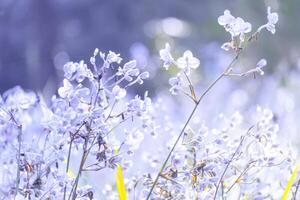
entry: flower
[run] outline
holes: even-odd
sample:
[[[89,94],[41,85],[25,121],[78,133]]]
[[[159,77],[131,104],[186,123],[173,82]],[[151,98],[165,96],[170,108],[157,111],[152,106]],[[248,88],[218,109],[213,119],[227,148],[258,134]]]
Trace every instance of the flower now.
[[[267,63],[266,59],[261,59],[257,64],[256,70],[260,75],[264,75],[264,71],[261,69],[267,65]]]
[[[60,87],[58,90],[58,94],[61,96],[59,97],[65,98],[69,96],[72,92],[73,91],[73,87],[71,83],[66,79],[64,79],[63,82],[63,87]]]
[[[121,99],[125,97],[126,95],[126,91],[125,89],[120,87],[120,86],[117,85],[113,87],[115,88],[112,89],[112,93],[116,99]]]
[[[182,79],[180,74],[176,74],[178,75],[175,77],[170,78],[169,81],[170,86],[171,84],[170,92],[174,95],[178,94],[178,92],[181,88],[182,84]]]
[[[275,25],[278,21],[278,13],[274,12],[272,14],[271,9],[271,7],[268,7],[267,11],[268,13],[267,19],[268,17],[268,23],[266,25],[267,30],[271,32],[272,34],[276,34],[274,33],[276,32]]]
[[[174,60],[170,52],[171,48],[170,50],[170,46],[167,42],[165,45],[165,48],[160,50],[159,52],[160,56],[160,59],[164,62],[163,66],[167,71],[169,67],[174,61]]]
[[[226,26],[230,24],[234,23],[235,19],[236,18],[232,16],[230,11],[229,10],[225,10],[224,13],[224,15],[218,17],[218,23],[222,26]]]
[[[116,63],[120,64],[122,60],[122,57],[121,59],[120,54],[116,54],[115,52],[111,51],[109,51],[108,56],[107,54],[106,61],[109,63]]]
[[[249,22],[245,22],[243,19],[238,17],[238,19],[237,17],[234,24],[233,24],[231,32],[233,36],[237,36],[240,35],[240,38],[243,42],[244,40],[244,34],[247,33],[251,32],[252,28],[251,24]]]
[[[186,51],[185,51],[182,57],[178,58],[176,63],[178,67],[185,70],[187,74],[189,74],[190,68],[194,69],[198,68],[200,64],[200,60],[193,56],[192,52],[188,50]]]
[[[140,71],[137,67],[137,65],[136,67],[137,63],[136,60],[132,60],[124,64],[123,68],[119,67],[118,70],[119,71],[115,74],[118,76],[122,76],[122,74],[127,81],[131,81],[134,79],[131,77],[139,76],[137,75],[141,72]]]
[[[236,37],[240,35],[241,37],[242,42],[244,38],[244,34],[247,33],[251,32],[252,27],[250,23],[249,22],[245,22],[242,18],[238,17],[236,18],[233,16],[231,14],[229,10],[225,10],[223,15],[218,18],[218,23],[225,28],[226,31],[230,33],[232,37]]]
[[[251,32],[252,28],[252,26],[249,22],[245,22],[242,18],[238,17],[236,18],[233,16],[231,14],[229,10],[225,10],[223,15],[218,18],[218,23],[225,28],[225,30],[231,34],[232,41],[224,43],[221,48],[227,51],[231,49],[239,49],[242,43],[245,39],[245,34]]]
[[[64,65],[65,78],[66,78],[71,81],[75,79],[76,81],[80,83],[86,78],[90,79],[90,81],[93,77],[93,74],[84,62],[85,61],[80,61],[79,63],[69,62],[68,63]]]

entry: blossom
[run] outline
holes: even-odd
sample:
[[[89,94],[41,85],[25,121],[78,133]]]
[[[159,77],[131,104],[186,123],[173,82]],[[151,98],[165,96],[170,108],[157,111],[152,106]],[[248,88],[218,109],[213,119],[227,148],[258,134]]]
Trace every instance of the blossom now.
[[[198,68],[200,64],[200,60],[193,56],[192,52],[188,50],[184,52],[183,56],[177,59],[176,63],[179,68],[184,69],[187,74],[189,74],[190,70],[190,68],[194,69]]]
[[[242,18],[238,17],[236,18],[233,16],[231,14],[229,10],[225,10],[223,15],[218,18],[218,23],[222,26],[224,26],[225,30],[230,33],[232,37],[236,37],[240,35],[242,42],[244,38],[244,34],[247,33],[251,32],[252,27],[250,23],[249,22],[245,22]]]
[[[235,19],[236,18],[232,16],[230,11],[229,10],[225,10],[224,13],[224,15],[218,17],[218,23],[222,26],[228,27],[226,26],[229,25],[233,23],[234,23]]]
[[[174,61],[174,60],[170,52],[171,49],[169,44],[167,42],[165,45],[165,48],[160,50],[159,52],[160,56],[160,59],[164,62],[163,67],[167,70]]]
[[[267,17],[268,19],[268,23],[266,25],[267,30],[269,31],[273,34],[275,34],[276,30],[275,28],[275,24],[278,22],[278,18],[279,18],[277,13],[275,12],[272,13],[271,11],[271,7],[268,7],[267,11],[268,13]]]
[[[131,114],[133,113],[137,113],[137,116],[142,117],[142,116],[150,111],[152,102],[150,98],[147,95],[147,91],[144,96],[144,100],[142,100],[140,96],[136,95],[134,99],[130,100],[130,101],[127,105],[127,112]]]
[[[122,60],[122,57],[121,59],[120,54],[116,54],[115,52],[111,51],[110,50],[106,58],[106,61],[110,63],[115,63],[120,64]]]
[[[119,71],[115,74],[118,76],[122,76],[122,74],[127,81],[132,81],[134,77],[139,75],[140,71],[137,67],[137,63],[136,60],[132,60],[124,64],[123,68],[119,67],[118,70]]]
[[[58,94],[63,98],[65,98],[69,96],[73,90],[73,87],[71,83],[66,79],[64,79],[63,82],[63,86],[58,89]]]
[[[84,62],[85,61],[80,61],[79,63],[69,62],[66,64],[65,64],[63,68],[65,73],[65,78],[66,78],[71,81],[71,80],[75,80],[80,83],[86,78],[90,79],[91,80],[93,76],[92,72],[90,70]]]
[[[264,71],[263,73],[262,68],[266,66],[267,64],[267,63],[266,59],[262,59],[257,63],[257,67],[256,68],[260,74],[260,75],[264,75]]]
[[[225,10],[223,15],[218,18],[218,23],[225,28],[225,30],[231,34],[231,39],[232,41],[224,43],[221,48],[227,51],[231,49],[239,49],[242,44],[245,40],[245,34],[251,32],[252,28],[252,26],[249,22],[245,22],[242,18],[238,17],[236,18],[232,16],[229,10]]]
[[[171,85],[170,92],[174,95],[178,94],[178,91],[181,89],[182,85],[182,81],[183,81],[180,74],[176,74],[178,75],[169,79],[169,84]]]
[[[125,97],[126,95],[126,91],[123,87],[122,89],[119,85],[117,85],[112,89],[112,93],[116,99],[121,99]]]

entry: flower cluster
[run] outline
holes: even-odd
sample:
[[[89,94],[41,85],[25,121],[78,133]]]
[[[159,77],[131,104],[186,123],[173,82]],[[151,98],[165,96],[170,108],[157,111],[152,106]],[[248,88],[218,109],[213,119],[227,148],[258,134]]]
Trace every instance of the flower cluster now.
[[[172,154],[171,161],[162,173],[160,178],[153,192],[153,199],[216,199],[214,198],[235,199],[245,198],[252,199],[265,199],[272,198],[276,199],[280,198],[283,193],[282,185],[286,182],[288,177],[285,179],[278,180],[278,177],[282,177],[287,171],[291,171],[295,156],[291,151],[287,151],[279,142],[277,138],[278,126],[274,121],[272,111],[258,107],[256,114],[253,117],[253,125],[249,129],[243,125],[243,118],[238,112],[228,118],[223,117],[220,122],[222,126],[215,128],[208,128],[204,123],[200,123],[196,126],[187,128],[180,143]],[[145,176],[143,180],[148,192],[155,179],[151,176]]]
[[[130,157],[142,141],[144,133],[153,132],[154,123],[151,114],[151,100],[146,93],[144,97],[136,96],[132,99],[126,98],[127,88],[135,84],[142,84],[149,76],[149,72],[141,72],[134,60],[121,65],[122,59],[119,54],[110,51],[107,55],[96,49],[90,60],[92,65],[90,68],[84,61],[67,63],[63,68],[65,77],[62,85],[58,90],[58,96],[53,96],[51,106],[47,106],[42,97],[31,92],[26,92],[19,87],[14,88],[4,93],[1,99],[1,113],[0,117],[1,125],[1,152],[1,160],[6,162],[1,163],[1,197],[5,196],[9,198],[26,199],[63,199],[68,198],[93,199],[94,191],[90,186],[78,187],[80,174],[86,171],[97,171],[107,168],[113,168],[125,158],[124,153]],[[116,135],[112,133],[125,123],[130,130]],[[102,65],[96,64],[98,57],[102,60]],[[130,128],[131,121],[135,122],[133,128]],[[82,154],[81,158],[73,155]],[[79,162],[80,166],[75,165]]]
[[[246,37],[246,34],[250,33],[252,30],[252,26],[249,22],[245,22],[242,18],[238,17],[236,19],[233,15],[232,17],[230,10],[225,10],[223,15],[218,18],[218,21],[219,25],[223,26],[227,32],[229,32],[231,36],[231,41],[227,42],[222,45],[222,49],[223,49],[227,51],[232,49],[236,51],[238,51],[243,48],[247,42],[253,39],[253,37],[257,37],[257,35],[261,30],[265,28],[273,34],[276,32],[275,26],[278,21],[278,14],[274,12],[273,14],[270,9],[272,8],[268,7],[267,14],[268,23],[259,27],[255,33],[249,37]]]
[[[186,122],[182,122],[183,115],[188,113],[187,105],[175,109],[171,106],[174,102],[159,97],[152,101],[147,91],[142,95],[132,95],[128,90],[131,86],[143,84],[150,75],[147,71],[142,71],[134,59],[125,63],[118,53],[110,51],[106,54],[96,48],[88,64],[83,61],[66,63],[63,68],[64,78],[56,94],[51,99],[50,104],[39,94],[26,91],[18,86],[9,90],[0,97],[0,199],[24,199],[29,200],[40,199],[79,199],[83,200],[102,199],[117,200],[121,194],[131,199],[280,199],[294,166],[296,155],[292,148],[285,146],[278,137],[279,127],[271,110],[258,107],[255,112],[245,112],[244,116],[238,112],[228,117],[224,114],[220,114],[217,119],[204,121],[204,114],[195,119],[196,111],[206,94],[224,77],[264,74],[263,68],[267,65],[266,59],[261,59],[249,69],[241,73],[236,71],[234,64],[246,46],[246,42],[251,42],[264,27],[274,34],[278,16],[268,8],[268,23],[262,26],[248,38],[247,34],[252,30],[251,24],[238,17],[233,17],[229,10],[225,10],[223,15],[218,18],[218,22],[231,34],[232,42],[223,44],[223,48],[236,50],[236,55],[223,73],[198,96],[192,80],[192,70],[196,70],[200,65],[200,60],[189,50],[185,51],[182,56],[176,59],[171,55],[171,46],[167,43],[159,53],[165,69],[176,66],[177,74],[169,79],[170,92],[175,95],[181,93],[192,99],[193,108]],[[124,180],[126,191],[118,191],[120,185],[115,181],[113,172],[119,172],[118,179],[123,179],[122,169],[124,169]],[[298,185],[292,185],[294,198],[296,199]]]
[[[169,66],[172,64],[176,65],[180,71],[176,76],[169,79],[169,83],[171,86],[170,90],[172,94],[176,95],[179,91],[184,92],[183,86],[184,88],[183,76],[184,78],[185,76],[188,81],[190,80],[191,69],[197,69],[200,65],[200,61],[198,58],[194,57],[192,52],[188,50],[184,52],[182,57],[178,58],[175,62],[171,54],[171,49],[169,44],[167,42],[164,49],[160,50],[160,56],[161,60],[165,63],[163,65],[166,70],[168,70]],[[191,84],[188,85],[191,86]]]

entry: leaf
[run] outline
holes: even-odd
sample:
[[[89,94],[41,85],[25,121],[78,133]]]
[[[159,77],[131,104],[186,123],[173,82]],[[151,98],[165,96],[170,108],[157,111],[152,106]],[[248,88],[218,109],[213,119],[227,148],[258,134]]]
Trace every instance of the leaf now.
[[[288,195],[288,193],[290,190],[292,185],[297,173],[300,162],[300,161],[299,161],[294,170],[292,173],[292,174],[288,182],[283,195],[282,198],[282,200],[286,200]]]
[[[117,188],[119,195],[119,199],[122,200],[127,200],[126,192],[126,188],[125,187],[123,174],[121,165],[119,164],[117,165],[116,176],[116,182]]]

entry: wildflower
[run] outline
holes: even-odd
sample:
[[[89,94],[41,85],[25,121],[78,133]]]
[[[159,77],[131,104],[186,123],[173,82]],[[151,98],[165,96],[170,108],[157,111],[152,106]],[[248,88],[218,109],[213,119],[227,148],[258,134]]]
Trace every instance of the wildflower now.
[[[264,75],[264,71],[261,69],[267,65],[267,61],[265,59],[261,59],[257,64],[256,71],[257,69],[257,71],[260,75]]]
[[[226,27],[224,28],[229,28],[229,25],[233,23],[234,23],[235,19],[236,18],[232,16],[230,11],[229,10],[225,10],[224,13],[224,15],[218,17],[218,22],[220,25]]]
[[[174,61],[174,60],[170,52],[171,49],[169,44],[167,43],[165,44],[165,48],[159,51],[161,52],[159,52],[161,60],[164,62],[163,67],[167,70]]]
[[[116,99],[121,99],[125,97],[126,95],[126,90],[117,85],[112,89],[112,93]]]
[[[170,92],[174,95],[178,94],[178,91],[181,89],[182,85],[182,79],[180,74],[176,74],[178,75],[175,77],[170,78],[169,81],[170,86],[171,84]]]
[[[63,82],[63,86],[58,89],[58,95],[59,93],[60,97],[65,98],[69,96],[72,92],[73,91],[73,87],[71,83],[66,79],[64,79]]]
[[[110,63],[115,63],[120,64],[122,60],[122,57],[121,59],[120,54],[116,54],[115,52],[111,51],[110,50],[106,58],[106,61]]]
[[[137,64],[136,60],[131,60],[133,61],[130,61],[124,64],[123,68],[119,67],[118,70],[119,71],[115,74],[118,76],[122,76],[122,74],[127,81],[132,81],[133,79],[133,77],[138,76],[138,75],[140,72],[141,71],[137,68],[136,64],[137,66]]]
[[[177,59],[176,63],[179,68],[184,69],[184,70],[188,75],[189,73],[191,68],[194,69],[198,68],[200,64],[199,58],[198,60],[196,57],[194,57],[191,51],[188,50],[184,52],[183,56]]]
[[[85,61],[80,61],[79,63],[69,62],[68,63],[64,65],[65,78],[66,78],[71,81],[74,80],[75,80],[80,83],[86,78],[90,79],[91,80],[93,76],[92,72],[90,70],[84,62]]]
[[[279,19],[278,14],[279,13],[273,12],[272,14],[271,9],[271,7],[268,7],[267,10],[267,16],[268,22],[265,24],[259,27],[257,31],[258,33],[263,29],[265,28],[273,34],[275,34],[276,30],[275,26],[277,23]]]
[[[267,15],[268,21],[268,22],[266,26],[267,30],[271,32],[273,34],[275,34],[276,30],[275,28],[275,24],[278,22],[278,18],[279,18],[277,13],[275,12],[272,13],[271,11],[271,7],[268,7],[267,11],[268,13],[268,17]]]
[[[250,23],[249,22],[245,22],[242,18],[238,17],[236,18],[232,16],[229,10],[225,10],[223,15],[218,18],[218,23],[225,28],[226,31],[230,33],[232,37],[235,37],[240,36],[240,37],[243,42],[244,38],[244,34],[247,33],[251,32],[252,27]]]

